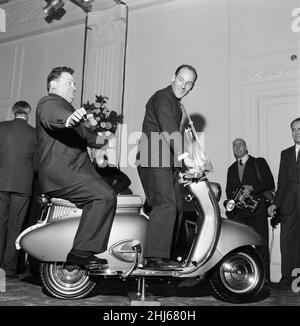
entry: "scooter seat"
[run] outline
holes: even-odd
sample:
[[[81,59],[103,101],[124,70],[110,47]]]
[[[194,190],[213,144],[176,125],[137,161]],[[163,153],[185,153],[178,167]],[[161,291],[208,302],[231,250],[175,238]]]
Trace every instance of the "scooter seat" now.
[[[52,204],[51,211],[48,218],[48,222],[55,220],[57,220],[74,217],[80,217],[82,213],[82,208],[77,206],[69,201],[61,198],[52,198],[51,200]],[[133,213],[138,214],[140,209],[142,206],[143,202],[141,197],[137,195],[117,195],[117,205],[116,214],[121,213]]]
[[[141,196],[135,195],[118,195],[117,198],[117,208],[122,207],[122,208],[127,207],[132,207],[141,208],[143,204],[143,202]],[[61,206],[69,207],[73,208],[77,208],[77,206],[69,201],[61,198],[52,198],[51,201],[54,204]]]
[[[117,198],[117,208],[120,207],[132,207],[141,208],[143,204],[143,202],[141,196],[135,195],[118,195]]]

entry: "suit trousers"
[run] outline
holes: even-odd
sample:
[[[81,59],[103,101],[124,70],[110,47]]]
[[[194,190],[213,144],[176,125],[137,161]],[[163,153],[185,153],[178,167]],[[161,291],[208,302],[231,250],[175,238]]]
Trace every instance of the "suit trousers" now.
[[[173,168],[146,168],[138,166],[138,170],[139,176],[144,189],[148,204],[152,207],[149,217],[146,236],[146,247],[144,253],[144,257],[157,257],[170,259],[171,250],[175,248],[182,216],[182,201],[181,192],[177,178],[179,169]]]
[[[28,208],[30,197],[25,194],[10,192],[6,192],[0,191],[0,267],[4,269],[7,274],[15,274],[17,270],[18,256],[18,252],[15,246],[15,242],[19,234],[21,233],[24,222]]]
[[[117,200],[114,190],[103,180],[99,178],[95,179],[91,179],[81,183],[71,186],[70,187],[47,193],[50,197],[53,197],[65,199],[82,207],[82,214],[74,240],[72,250],[73,254],[85,255],[91,253],[99,254],[106,251],[112,225],[115,213]]]
[[[294,207],[290,215],[285,215],[281,217],[280,245],[281,255],[281,271],[283,279],[291,279],[292,275],[293,268],[300,268],[300,211],[300,187],[298,184],[298,189],[295,195]]]

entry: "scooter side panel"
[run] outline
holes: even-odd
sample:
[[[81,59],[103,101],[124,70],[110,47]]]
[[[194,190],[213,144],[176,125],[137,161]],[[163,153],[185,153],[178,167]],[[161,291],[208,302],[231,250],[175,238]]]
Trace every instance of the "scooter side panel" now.
[[[75,217],[55,221],[55,223],[50,223],[29,232],[20,239],[20,245],[23,250],[38,260],[52,262],[61,261],[61,262],[65,261],[68,253],[72,249],[73,242],[79,223],[80,217]],[[143,216],[126,214],[119,214],[115,216],[108,244],[108,248],[112,245],[122,240],[131,239],[137,239],[144,247],[147,221]],[[112,264],[114,259],[107,251],[103,254],[96,255],[108,259]]]

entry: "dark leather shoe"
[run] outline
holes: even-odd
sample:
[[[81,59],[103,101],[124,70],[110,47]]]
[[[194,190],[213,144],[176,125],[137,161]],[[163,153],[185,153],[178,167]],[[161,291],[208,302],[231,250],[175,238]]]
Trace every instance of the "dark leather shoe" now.
[[[143,269],[160,270],[174,270],[182,268],[182,264],[178,262],[172,261],[165,258],[161,258],[159,256],[158,258],[154,257],[149,257],[151,258],[145,258],[143,265]]]
[[[80,256],[69,253],[67,257],[67,262],[81,266],[88,267],[97,266],[101,267],[102,266],[107,265],[107,261],[108,260],[99,258],[92,254],[89,255],[85,257]]]

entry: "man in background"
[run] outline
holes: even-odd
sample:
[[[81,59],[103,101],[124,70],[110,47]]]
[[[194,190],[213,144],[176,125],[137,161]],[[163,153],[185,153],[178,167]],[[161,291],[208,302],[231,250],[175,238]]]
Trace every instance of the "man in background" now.
[[[240,188],[244,186],[245,190],[246,196],[253,196],[254,199],[260,201],[256,210],[252,212],[250,209],[242,209],[236,208],[231,213],[229,217],[237,221],[253,227],[257,233],[261,236],[266,245],[262,248],[261,255],[263,261],[267,272],[267,279],[269,279],[270,270],[270,263],[268,245],[269,241],[268,220],[267,204],[262,192],[275,188],[273,176],[267,163],[264,158],[255,158],[249,155],[246,142],[242,138],[238,138],[233,141],[233,152],[236,160],[229,168],[227,174],[226,194],[228,199],[232,199]]]
[[[12,110],[15,120],[0,122],[0,267],[4,269],[7,277],[17,277],[17,271],[18,253],[15,246],[15,241],[17,237],[21,232],[22,228],[29,204],[31,194],[33,179],[33,160],[36,150],[36,136],[35,129],[28,124],[28,117],[31,111],[31,107],[26,101],[18,101],[13,105]]]
[[[273,203],[268,209],[269,215],[273,217],[277,211],[280,216],[281,223],[280,238],[281,262],[281,272],[282,276],[280,281],[277,286],[282,289],[287,289],[291,287],[292,279],[292,271],[296,268],[300,268],[300,184],[300,155],[299,151],[300,145],[300,116],[292,121],[290,125],[293,139],[294,145],[282,151],[281,154],[280,164],[278,178],[278,184],[276,194]]]

